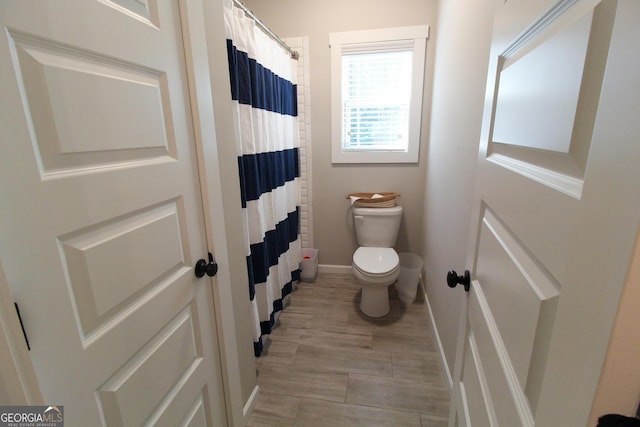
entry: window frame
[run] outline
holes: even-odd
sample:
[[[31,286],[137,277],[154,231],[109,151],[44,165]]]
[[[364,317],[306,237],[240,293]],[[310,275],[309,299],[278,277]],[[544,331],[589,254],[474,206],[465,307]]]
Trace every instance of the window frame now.
[[[429,36],[429,26],[425,25],[333,33],[329,34],[331,61],[331,121],[332,163],[417,163],[419,158],[420,132],[421,128],[426,42]],[[357,52],[380,51],[381,46],[388,46],[394,48],[401,46],[411,48],[411,43],[413,52],[412,61],[412,72],[411,95],[409,113],[409,124],[408,151],[363,150],[359,151],[352,150],[344,151],[342,138],[343,134],[342,85],[342,55]]]

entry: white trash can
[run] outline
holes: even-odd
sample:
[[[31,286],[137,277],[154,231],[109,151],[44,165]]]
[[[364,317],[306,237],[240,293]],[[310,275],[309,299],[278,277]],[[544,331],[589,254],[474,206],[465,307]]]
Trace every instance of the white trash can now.
[[[418,255],[411,253],[399,253],[399,275],[395,286],[400,300],[407,304],[413,303],[415,299],[420,276],[423,264],[423,260]]]
[[[317,279],[318,263],[318,249],[302,249],[302,256],[301,267],[300,280],[306,282],[313,282]]]

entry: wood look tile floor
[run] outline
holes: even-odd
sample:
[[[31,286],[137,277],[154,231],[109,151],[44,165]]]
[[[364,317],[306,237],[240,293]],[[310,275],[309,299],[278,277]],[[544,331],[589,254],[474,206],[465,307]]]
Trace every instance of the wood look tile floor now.
[[[446,427],[449,407],[449,396],[424,300],[419,296],[413,304],[405,304],[398,299],[394,287],[390,287],[391,312],[382,318],[370,318],[359,312],[360,286],[350,274],[320,274],[314,283],[299,282],[291,294],[270,336],[265,341],[265,348],[256,363],[260,393],[247,426],[397,426]]]

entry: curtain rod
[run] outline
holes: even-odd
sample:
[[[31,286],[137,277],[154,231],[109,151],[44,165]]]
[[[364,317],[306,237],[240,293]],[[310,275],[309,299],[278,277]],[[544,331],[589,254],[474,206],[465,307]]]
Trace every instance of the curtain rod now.
[[[245,14],[255,21],[262,29],[266,33],[286,50],[288,51],[293,59],[298,60],[299,56],[298,52],[294,50],[290,47],[268,27],[249,9],[239,0],[232,0],[236,5],[243,10]]]

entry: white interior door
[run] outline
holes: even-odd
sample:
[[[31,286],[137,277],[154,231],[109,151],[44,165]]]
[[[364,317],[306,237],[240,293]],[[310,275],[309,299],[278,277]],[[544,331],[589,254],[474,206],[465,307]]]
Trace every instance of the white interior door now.
[[[474,221],[468,263],[472,281],[468,294],[456,287],[465,301],[456,355],[451,426],[586,426],[640,218],[640,124],[640,3],[635,0],[535,0],[495,1],[495,19],[476,185]]]
[[[0,255],[14,300],[18,301],[31,347],[30,354],[45,403],[63,405],[68,426],[227,425],[209,278],[195,279],[193,265],[207,254],[178,1],[94,0],[0,1],[0,72],[2,153],[0,159]]]

